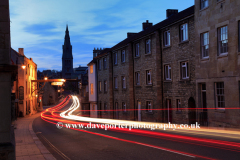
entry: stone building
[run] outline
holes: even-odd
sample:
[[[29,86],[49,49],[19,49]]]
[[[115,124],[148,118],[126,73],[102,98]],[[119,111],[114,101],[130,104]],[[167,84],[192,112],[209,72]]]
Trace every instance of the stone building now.
[[[66,27],[64,43],[63,47],[62,64],[62,78],[67,79],[71,79],[73,72],[73,63],[72,46],[70,40],[69,29],[68,31],[68,26]]]
[[[18,69],[16,65],[11,65],[10,52],[11,52],[10,33],[10,25],[9,4],[9,0],[1,0],[0,5],[0,89],[0,105],[1,103],[0,110],[0,159],[3,160],[15,159],[15,146],[14,129],[12,125],[12,109],[14,105],[12,102],[11,97],[11,92],[13,84],[13,81],[16,80],[16,74]]]
[[[14,92],[16,96],[16,106],[18,111],[18,115],[16,116],[22,116],[35,114],[37,112],[38,102],[37,103],[38,96],[36,83],[32,83],[31,80],[37,80],[37,65],[34,63],[32,58],[27,58],[24,54],[24,49],[20,47],[18,52],[14,51],[16,50],[11,49],[11,57],[12,63],[15,63],[18,67],[18,72],[17,79],[14,83]]]
[[[196,86],[197,94],[198,120],[204,125],[220,127],[240,127],[240,88],[240,27],[240,0],[207,0],[205,1],[195,0],[195,13],[196,47],[195,51],[196,57]]]
[[[162,25],[160,29],[162,61],[162,65],[163,93],[164,118],[164,122],[179,123],[187,124],[190,123],[196,123],[196,109],[188,109],[191,108],[195,108],[196,91],[195,88],[195,40],[194,17],[194,6],[193,6],[178,13],[178,10],[167,10],[167,19],[159,23]]]

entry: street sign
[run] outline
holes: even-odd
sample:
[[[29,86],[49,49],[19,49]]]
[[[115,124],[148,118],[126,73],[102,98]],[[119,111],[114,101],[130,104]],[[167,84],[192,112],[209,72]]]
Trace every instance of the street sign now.
[[[19,100],[24,100],[24,88],[25,87],[21,86],[19,88]]]

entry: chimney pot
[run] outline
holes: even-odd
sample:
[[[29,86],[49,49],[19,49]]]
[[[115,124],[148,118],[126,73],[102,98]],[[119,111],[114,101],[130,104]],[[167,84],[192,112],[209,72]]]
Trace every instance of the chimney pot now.
[[[19,54],[24,55],[24,48],[18,48],[18,50]]]

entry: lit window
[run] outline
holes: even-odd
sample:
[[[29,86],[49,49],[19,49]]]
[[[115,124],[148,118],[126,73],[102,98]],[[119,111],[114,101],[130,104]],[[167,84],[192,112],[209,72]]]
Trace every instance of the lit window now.
[[[165,70],[165,80],[171,80],[171,66],[170,65],[166,65],[164,66]]]
[[[140,85],[140,73],[139,72],[135,72],[135,79],[136,85]]]
[[[94,92],[93,84],[92,82],[90,85],[90,92],[92,96]]]
[[[201,35],[201,48],[202,58],[208,58],[209,56],[209,32],[207,32],[202,34]]]
[[[208,0],[201,0],[200,2],[200,6],[202,10],[203,9],[207,7],[208,7]]]
[[[103,69],[106,69],[107,67],[107,59],[105,58],[103,58]]]
[[[138,42],[135,46],[135,57],[139,57],[139,44]]]
[[[170,31],[165,31],[164,34],[164,46],[170,46]]]
[[[125,113],[126,111],[126,103],[124,102],[122,102],[122,109]]]
[[[146,41],[146,54],[147,54],[151,53],[151,40],[149,39],[147,40]]]
[[[121,57],[122,62],[125,62],[125,50],[122,50]]]
[[[180,26],[180,41],[182,42],[188,40],[188,24],[186,23]]]
[[[214,104],[216,104],[216,108],[225,108],[225,104],[224,91],[224,83],[222,82],[219,82],[215,83],[215,99],[216,103]]]
[[[147,101],[146,104],[146,108],[148,112],[152,112],[152,102],[151,101]]]
[[[188,62],[181,62],[181,73],[182,79],[188,79],[189,77],[188,66]]]
[[[118,82],[117,77],[114,77],[114,86],[116,90],[118,87]]]
[[[151,74],[151,70],[147,70],[146,73],[146,84],[152,84]]]
[[[228,52],[228,30],[227,26],[223,26],[225,27],[218,28],[218,55],[225,54]]]
[[[116,66],[117,62],[117,53],[118,52],[114,53],[114,63]]]
[[[125,76],[122,76],[122,88],[124,88],[125,90],[126,86],[126,81]]]
[[[90,72],[92,75],[93,71],[93,65],[91,65],[90,68]]]

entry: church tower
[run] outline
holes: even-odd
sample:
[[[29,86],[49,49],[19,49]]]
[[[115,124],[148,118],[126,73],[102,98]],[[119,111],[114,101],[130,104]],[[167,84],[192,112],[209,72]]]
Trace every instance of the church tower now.
[[[62,78],[67,79],[71,79],[71,76],[73,72],[73,59],[72,50],[72,46],[70,42],[70,38],[68,28],[68,26],[66,27],[65,36],[63,48],[62,63]]]

